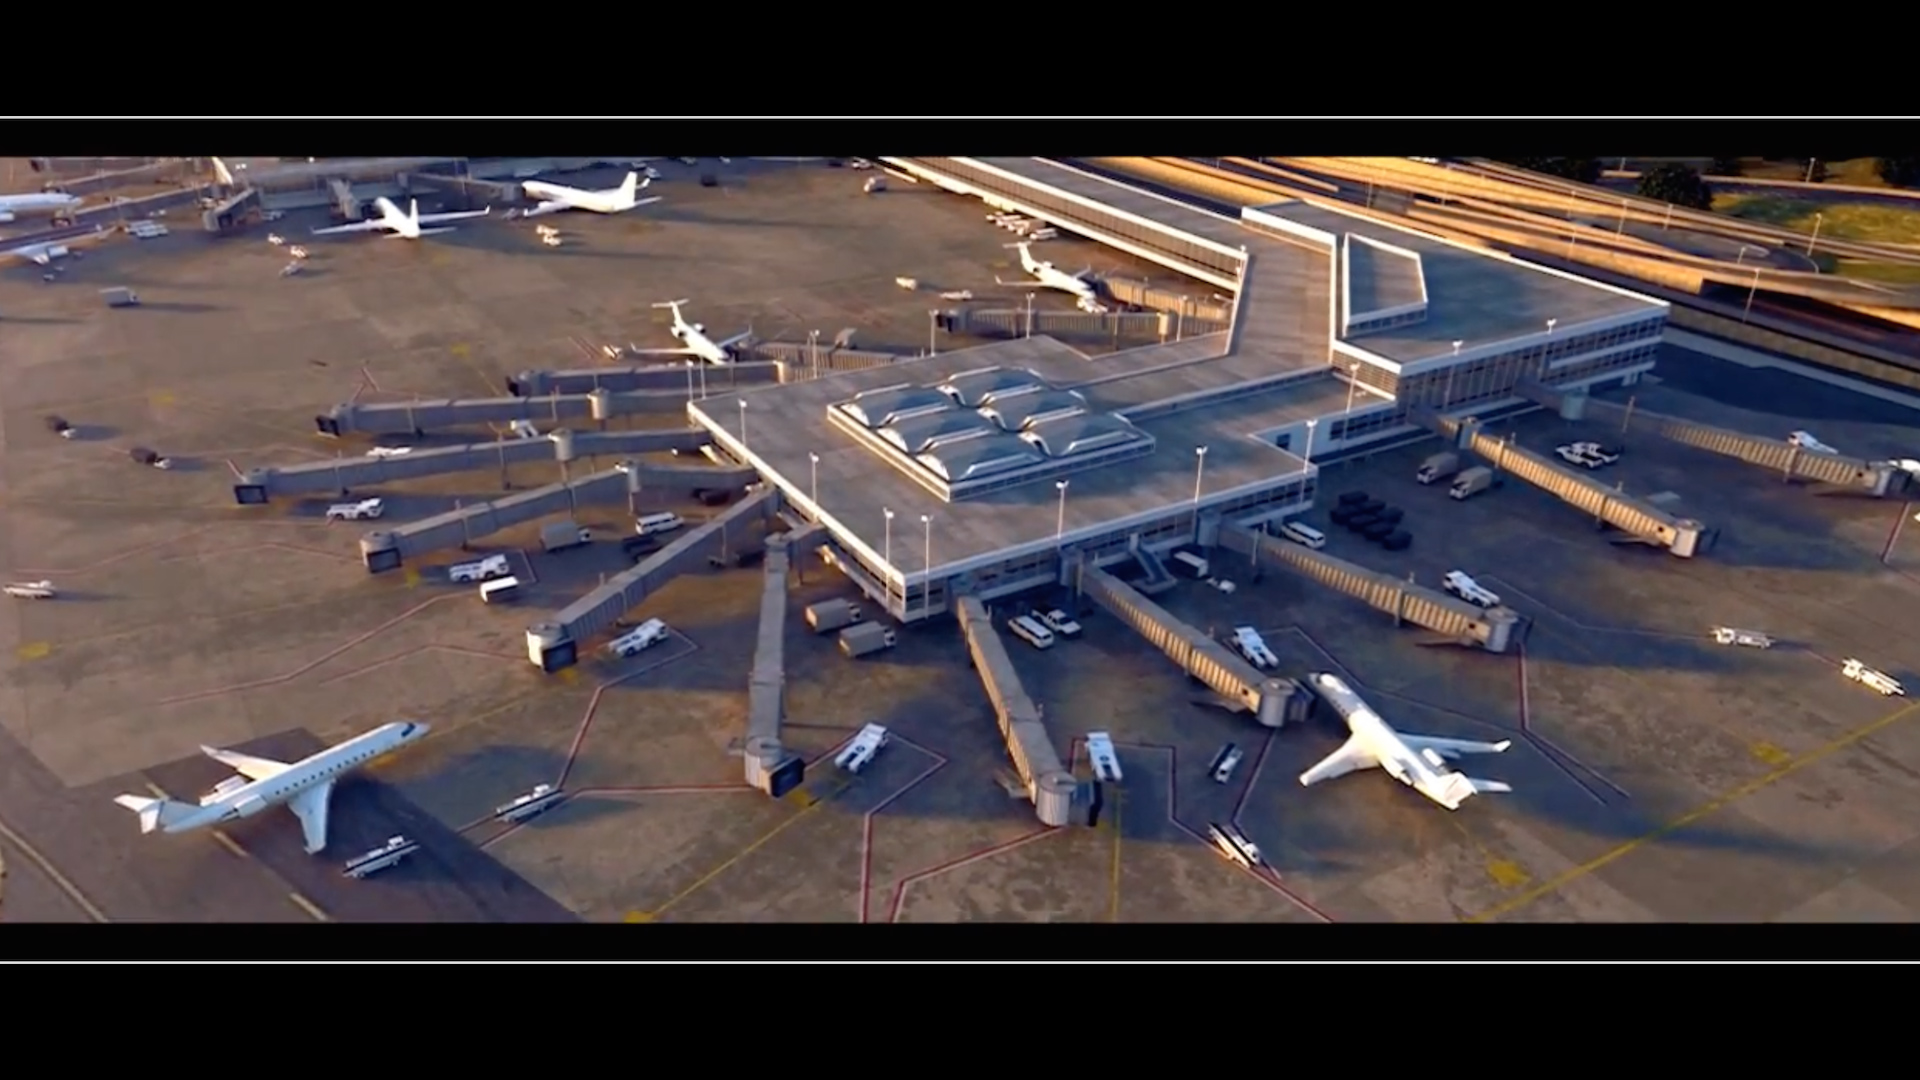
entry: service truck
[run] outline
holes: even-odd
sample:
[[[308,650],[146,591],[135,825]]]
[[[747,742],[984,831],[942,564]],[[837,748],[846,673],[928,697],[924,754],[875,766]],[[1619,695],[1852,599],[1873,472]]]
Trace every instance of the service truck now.
[[[1443,452],[1432,455],[1423,461],[1416,473],[1416,481],[1423,485],[1430,485],[1435,482],[1455,475],[1460,469],[1459,455],[1455,452]]]
[[[1452,499],[1464,500],[1480,492],[1500,486],[1501,481],[1489,467],[1477,466],[1464,470],[1458,474],[1449,492]]]
[[[843,599],[833,599],[809,605],[805,610],[805,618],[810,628],[817,633],[825,633],[844,628],[861,620],[861,610],[858,605]]]
[[[896,636],[892,630],[874,623],[858,623],[841,631],[839,638],[840,649],[848,658],[857,658],[892,647],[896,644]]]
[[[591,531],[570,520],[552,523],[542,527],[540,537],[544,550],[550,553],[587,544],[591,541]]]

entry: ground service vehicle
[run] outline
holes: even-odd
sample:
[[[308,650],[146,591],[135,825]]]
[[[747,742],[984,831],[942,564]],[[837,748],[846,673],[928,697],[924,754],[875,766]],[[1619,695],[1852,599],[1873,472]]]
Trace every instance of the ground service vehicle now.
[[[669,635],[669,627],[660,619],[650,619],[631,631],[611,641],[607,647],[609,651],[621,658],[631,657],[667,639]]]
[[[1442,584],[1445,591],[1459,598],[1482,608],[1492,608],[1500,605],[1501,599],[1498,595],[1487,589],[1466,573],[1458,570],[1451,570],[1444,575]]]
[[[337,520],[353,520],[376,519],[384,514],[384,501],[376,497],[353,503],[341,503],[330,506],[326,512],[326,519],[330,521]]]
[[[1104,731],[1094,731],[1086,735],[1086,745],[1090,762],[1097,780],[1101,782],[1119,783],[1124,777],[1110,734]]]
[[[1217,753],[1209,769],[1213,781],[1222,785],[1229,782],[1235,769],[1242,759],[1243,753],[1234,743],[1227,743]]]
[[[1725,645],[1735,645],[1758,648],[1771,648],[1775,641],[1764,632],[1727,627],[1715,627],[1712,632],[1715,642]]]
[[[1905,691],[1900,681],[1885,673],[1866,666],[1857,659],[1850,658],[1843,661],[1842,672],[1846,677],[1867,686],[1884,696],[1905,696]]]
[[[889,741],[887,729],[878,723],[868,723],[834,759],[835,766],[845,771],[857,774]]]
[[[393,836],[386,844],[347,861],[343,869],[343,876],[356,879],[362,879],[381,870],[394,866],[419,850],[419,845],[403,836]]]
[[[1463,471],[1457,475],[1449,491],[1450,497],[1455,500],[1464,500],[1478,493],[1500,486],[1501,482],[1489,467],[1477,466]]]
[[[1049,649],[1055,644],[1055,636],[1036,619],[1029,616],[1017,616],[1010,619],[1007,624],[1009,631],[1037,649]]]
[[[839,648],[848,658],[857,658],[893,647],[896,643],[896,636],[892,630],[873,623],[859,623],[841,631],[839,638]]]
[[[1452,476],[1460,470],[1460,460],[1457,452],[1444,452],[1427,457],[1416,472],[1416,481],[1423,485],[1429,485],[1435,482]]]
[[[478,561],[453,565],[448,568],[449,580],[455,583],[473,583],[511,575],[507,555],[492,555]]]
[[[591,531],[572,521],[549,523],[541,528],[540,537],[543,549],[550,553],[591,543]]]
[[[678,515],[671,512],[657,512],[639,516],[636,520],[636,531],[639,536],[646,536],[673,531],[683,527],[686,523]]]
[[[805,610],[805,618],[810,628],[817,633],[824,633],[840,629],[859,621],[862,615],[860,606],[844,599],[833,599],[809,605]]]
[[[1083,627],[1062,609],[1052,609],[1044,612],[1038,611],[1032,612],[1031,617],[1057,636],[1065,638],[1074,638],[1080,636]]]
[[[1289,521],[1280,526],[1280,536],[1314,550],[1320,550],[1326,546],[1326,536],[1316,529],[1296,521]]]

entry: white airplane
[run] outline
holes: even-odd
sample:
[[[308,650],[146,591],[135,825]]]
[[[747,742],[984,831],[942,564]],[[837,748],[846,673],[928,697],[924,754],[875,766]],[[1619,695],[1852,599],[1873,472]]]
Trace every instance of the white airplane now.
[[[12,223],[18,213],[54,212],[75,207],[80,204],[82,198],[61,192],[45,192],[0,195],[0,223]]]
[[[335,781],[343,774],[425,737],[431,727],[422,721],[391,722],[291,765],[205,745],[200,748],[210,757],[236,770],[239,774],[222,782],[195,804],[123,794],[113,801],[139,814],[142,832],[179,833],[255,815],[270,806],[286,804],[300,820],[308,854],[322,851],[327,844],[329,801]]]
[[[1468,753],[1500,753],[1510,748],[1511,740],[1491,743],[1398,733],[1384,722],[1359,695],[1334,674],[1312,673],[1307,678],[1308,685],[1344,718],[1352,734],[1338,750],[1299,776],[1301,786],[1308,786],[1361,769],[1378,767],[1448,810],[1455,810],[1473,794],[1511,792],[1511,787],[1505,783],[1471,778],[1445,768],[1445,762]]]
[[[752,336],[751,328],[735,336],[716,342],[708,336],[703,324],[686,322],[681,309],[689,300],[681,299],[651,305],[656,308],[672,310],[673,325],[670,331],[675,338],[685,343],[685,347],[677,349],[629,349],[630,353],[640,355],[673,356],[694,356],[713,364],[725,365],[733,362],[732,347]]]
[[[1055,268],[1051,262],[1038,261],[1032,256],[1030,243],[1023,241],[1006,246],[1019,250],[1023,268],[1035,278],[1034,284],[1071,293],[1083,303],[1090,304],[1097,301],[1097,293],[1094,285],[1088,278],[1092,271],[1090,267],[1076,274],[1069,274]],[[1003,281],[996,276],[995,282],[1003,286],[1029,284],[1029,283]]]
[[[637,192],[651,184],[651,177],[642,179],[638,171],[628,173],[621,187],[601,190],[584,190],[541,181],[530,180],[522,183],[523,190],[529,197],[541,200],[536,206],[520,211],[519,217],[531,217],[575,209],[605,214],[619,213],[660,201],[660,197],[636,198]]]
[[[313,230],[313,236],[385,230],[390,238],[417,239],[426,235],[452,231],[448,228],[422,228],[444,222],[481,217],[490,214],[490,210],[455,212],[421,215],[418,209],[417,199],[410,201],[409,213],[403,214],[391,200],[383,196],[373,200],[380,213],[379,217],[349,224]]]

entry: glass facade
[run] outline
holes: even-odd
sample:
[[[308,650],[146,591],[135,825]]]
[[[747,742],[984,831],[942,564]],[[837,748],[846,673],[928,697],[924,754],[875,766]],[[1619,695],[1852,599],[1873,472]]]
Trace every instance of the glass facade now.
[[[1427,317],[1427,311],[1424,307],[1417,310],[1400,313],[1380,318],[1363,318],[1356,315],[1348,325],[1345,336],[1350,338],[1366,333],[1424,322]]]
[[[951,158],[913,158],[914,162],[948,175],[984,192],[1029,206],[1063,222],[1082,224],[1089,229],[1160,253],[1231,280],[1238,280],[1241,259],[1183,240],[1164,231],[1112,213],[1100,211],[1036,188],[1031,184],[1010,179]]]

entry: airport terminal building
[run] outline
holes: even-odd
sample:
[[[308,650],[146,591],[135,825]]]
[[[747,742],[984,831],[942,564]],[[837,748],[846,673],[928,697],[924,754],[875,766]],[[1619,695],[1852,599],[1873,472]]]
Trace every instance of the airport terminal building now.
[[[1667,315],[1664,301],[1324,207],[1295,202],[1246,209],[1234,220],[1057,162],[1032,158],[896,158],[890,167],[959,194],[977,196],[1232,292],[1234,307],[1230,330],[1096,357],[1038,336],[875,368],[701,398],[688,409],[719,447],[776,486],[789,512],[819,524],[828,533],[827,553],[860,588],[904,622],[945,614],[962,591],[988,600],[1059,580],[1079,556],[1104,566],[1207,537],[1220,521],[1253,524],[1305,511],[1316,497],[1317,461],[1422,435],[1434,416],[1480,416],[1536,407],[1515,389],[1526,378],[1561,390],[1634,381],[1653,366]]]

